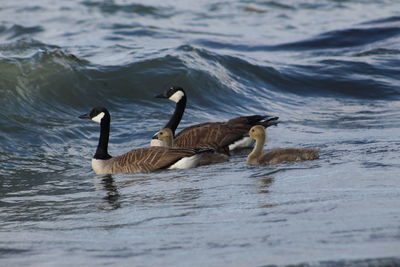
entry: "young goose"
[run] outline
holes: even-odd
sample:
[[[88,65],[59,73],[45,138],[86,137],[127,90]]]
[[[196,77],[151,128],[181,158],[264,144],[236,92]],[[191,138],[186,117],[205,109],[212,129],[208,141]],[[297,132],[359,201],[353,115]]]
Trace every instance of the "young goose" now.
[[[285,162],[290,162],[306,160],[313,160],[319,158],[319,149],[313,148],[284,148],[272,149],[267,152],[263,153],[263,149],[266,139],[266,134],[265,127],[260,125],[256,125],[251,128],[249,132],[250,137],[256,140],[256,144],[254,148],[247,158],[247,162],[249,165],[270,164],[275,164]]]
[[[100,123],[100,137],[96,152],[92,160],[92,168],[96,174],[136,173],[137,172],[150,172],[162,169],[185,168],[189,168],[197,166],[201,153],[213,151],[212,149],[202,148],[179,148],[157,147],[147,147],[133,150],[117,157],[113,157],[108,154],[108,146],[111,116],[107,109],[103,107],[97,107],[92,109],[89,113],[79,116],[79,118],[86,119],[90,119],[96,122]]]
[[[162,128],[157,134],[157,138],[161,141],[163,142],[164,146],[168,147],[172,147],[173,145],[173,133],[171,129],[169,128]]]
[[[175,137],[174,142],[174,146],[179,147],[209,147],[215,149],[217,152],[229,155],[229,152],[237,148],[241,148],[252,147],[254,141],[248,137],[248,132],[251,127],[255,125],[262,125],[266,127],[277,124],[278,117],[264,116],[258,115],[239,117],[234,118],[226,122],[208,122],[194,125],[186,128],[176,135],[175,134],[176,129],[183,115],[186,105],[187,98],[184,90],[179,87],[172,87],[156,97],[161,98],[166,98],[172,101],[176,102],[176,107],[174,112],[170,119],[167,123],[164,128],[170,128]],[[157,140],[157,134],[152,138]]]
[[[197,166],[200,166],[218,163],[229,161],[229,157],[227,155],[219,153],[203,153],[200,160]],[[164,128],[157,133],[158,140],[160,140],[164,146],[169,147],[173,147],[174,145],[173,134],[172,130],[168,128]]]

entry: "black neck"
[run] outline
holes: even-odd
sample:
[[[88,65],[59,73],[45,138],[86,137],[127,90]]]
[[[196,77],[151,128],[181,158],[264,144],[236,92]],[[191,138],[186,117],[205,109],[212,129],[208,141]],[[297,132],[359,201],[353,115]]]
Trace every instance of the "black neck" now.
[[[176,103],[176,107],[174,112],[167,124],[166,124],[164,128],[168,128],[172,130],[174,136],[175,136],[175,132],[182,118],[186,105],[186,95],[182,95],[184,96]]]
[[[93,158],[98,159],[107,160],[105,159],[110,159],[111,157],[108,153],[108,146],[110,127],[110,116],[109,114],[105,114],[105,115],[102,119],[100,125],[100,134],[99,141],[96,152]]]

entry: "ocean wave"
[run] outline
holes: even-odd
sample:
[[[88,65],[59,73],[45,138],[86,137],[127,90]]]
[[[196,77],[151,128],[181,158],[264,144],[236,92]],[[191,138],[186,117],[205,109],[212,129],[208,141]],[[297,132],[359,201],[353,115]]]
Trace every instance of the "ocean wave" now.
[[[388,17],[376,19],[369,21],[361,23],[362,24],[368,25],[369,24],[382,24],[393,23],[400,22],[400,16],[392,16]]]
[[[373,28],[356,28],[332,31],[326,32],[307,40],[273,46],[271,49],[275,49],[279,50],[283,49],[300,50],[330,49],[341,49],[347,47],[363,46],[390,38],[398,36],[400,33],[400,27],[375,27]]]
[[[399,73],[397,69],[372,64],[365,62],[346,60],[330,59],[320,61],[315,64],[292,66],[286,70],[290,78],[288,84],[302,92],[320,96],[349,98],[362,99],[374,99],[399,100],[399,88],[396,87],[396,77]]]
[[[82,265],[98,265],[114,262],[118,265],[140,264],[151,265],[190,265],[202,261],[204,265],[222,265],[230,261],[242,266],[270,264],[309,266],[396,266],[400,264],[398,257],[398,216],[394,203],[399,202],[398,182],[400,142],[398,137],[400,118],[399,1],[332,0],[328,1],[309,0],[163,1],[90,0],[66,1],[5,1],[0,10],[0,194],[3,247],[0,251],[2,265],[62,265],[66,254],[73,255],[67,260]],[[264,150],[274,147],[320,147],[322,156],[317,161],[281,164],[276,166],[246,166],[246,155],[231,156],[230,162],[199,169],[97,177],[89,166],[99,139],[99,125],[89,120],[82,120],[77,117],[97,106],[106,106],[112,115],[109,154],[114,156],[148,145],[151,138],[169,120],[176,103],[153,97],[172,85],[184,87],[188,95],[187,107],[178,130],[187,126],[208,121],[224,121],[240,115],[263,114],[279,116],[279,125],[268,129],[268,141]],[[311,256],[303,252],[306,247],[314,248]]]
[[[78,91],[71,90],[71,84],[78,84],[82,76],[80,69],[84,66],[88,67],[88,62],[63,51],[59,48],[52,46],[48,46],[36,41],[18,41],[14,45],[10,44],[0,47],[0,70],[3,74],[0,83],[0,90],[3,97],[0,101],[3,108],[12,111],[34,108],[40,108],[48,105],[55,107],[62,104],[71,105],[79,100]]]
[[[373,49],[372,49],[361,52],[354,54],[355,57],[376,56],[391,55],[399,55],[400,53],[400,49],[393,49],[379,48],[375,48]]]
[[[130,15],[135,14],[142,16],[148,15],[158,17],[168,17],[173,15],[165,8],[161,8],[149,5],[133,3],[131,4],[119,4],[112,1],[82,1],[81,4],[86,7],[91,8],[98,8],[101,12],[105,13],[112,14],[120,12],[125,13]]]
[[[231,43],[215,40],[201,39],[197,40],[197,43],[203,46],[215,49],[228,49],[236,51],[251,52],[266,51],[264,52],[283,51],[298,51],[309,50],[316,54],[320,52],[317,50],[330,49],[340,50],[344,48],[349,48],[368,45],[376,42],[383,41],[390,38],[396,37],[400,35],[400,27],[376,27],[372,28],[355,28],[331,31],[323,33],[308,39],[275,45],[260,45],[248,44],[237,42]]]
[[[277,68],[272,63],[252,61],[230,55],[220,54],[206,49],[188,45],[181,46],[154,57],[119,66],[99,66],[82,59],[59,48],[34,42],[32,46],[18,42],[14,46],[0,47],[0,53],[10,53],[15,55],[0,58],[0,70],[3,74],[0,84],[0,90],[3,96],[0,102],[5,113],[48,109],[70,113],[84,107],[102,105],[119,107],[134,104],[153,107],[158,105],[152,98],[156,94],[168,87],[173,85],[185,87],[191,96],[190,103],[197,109],[212,108],[219,112],[245,112],[250,103],[253,108],[261,107],[283,102],[289,102],[295,105],[297,96],[309,96],[363,99],[383,99],[392,100],[399,99],[399,90],[396,86],[396,78],[399,73],[396,69],[371,63],[348,60],[326,59],[306,65],[288,65]],[[29,53],[24,50],[29,46]]]
[[[44,28],[41,26],[24,26],[16,24],[10,26],[0,25],[0,38],[5,38],[3,39],[9,40],[16,39],[28,36],[30,37],[36,34],[44,31]]]

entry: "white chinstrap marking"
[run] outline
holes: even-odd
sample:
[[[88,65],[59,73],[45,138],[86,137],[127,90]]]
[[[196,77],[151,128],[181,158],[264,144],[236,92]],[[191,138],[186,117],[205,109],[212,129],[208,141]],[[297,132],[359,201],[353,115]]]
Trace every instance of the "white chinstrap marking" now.
[[[202,155],[201,154],[197,154],[189,157],[185,157],[181,159],[167,169],[185,169],[192,168],[197,166],[200,159]]]
[[[102,112],[100,113],[91,119],[94,121],[98,123],[100,123],[102,118],[103,118],[105,114],[106,113]]]
[[[175,102],[177,103],[181,100],[184,95],[184,92],[180,90],[176,92],[170,97],[169,98],[170,100]]]

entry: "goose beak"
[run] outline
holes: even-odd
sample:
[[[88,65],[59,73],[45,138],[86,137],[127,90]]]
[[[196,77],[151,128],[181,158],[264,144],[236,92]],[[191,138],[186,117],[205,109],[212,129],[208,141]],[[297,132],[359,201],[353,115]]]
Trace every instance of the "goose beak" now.
[[[267,119],[265,122],[265,124],[263,124],[266,128],[271,126],[275,126],[279,123],[278,122],[279,117],[274,117]]]
[[[152,138],[153,139],[158,139],[158,133],[160,132],[158,132],[154,134]]]
[[[155,98],[167,98],[167,96],[163,93],[156,95]]]
[[[79,116],[79,118],[84,119],[90,119],[90,117],[89,113],[85,113],[87,114],[83,114]]]

